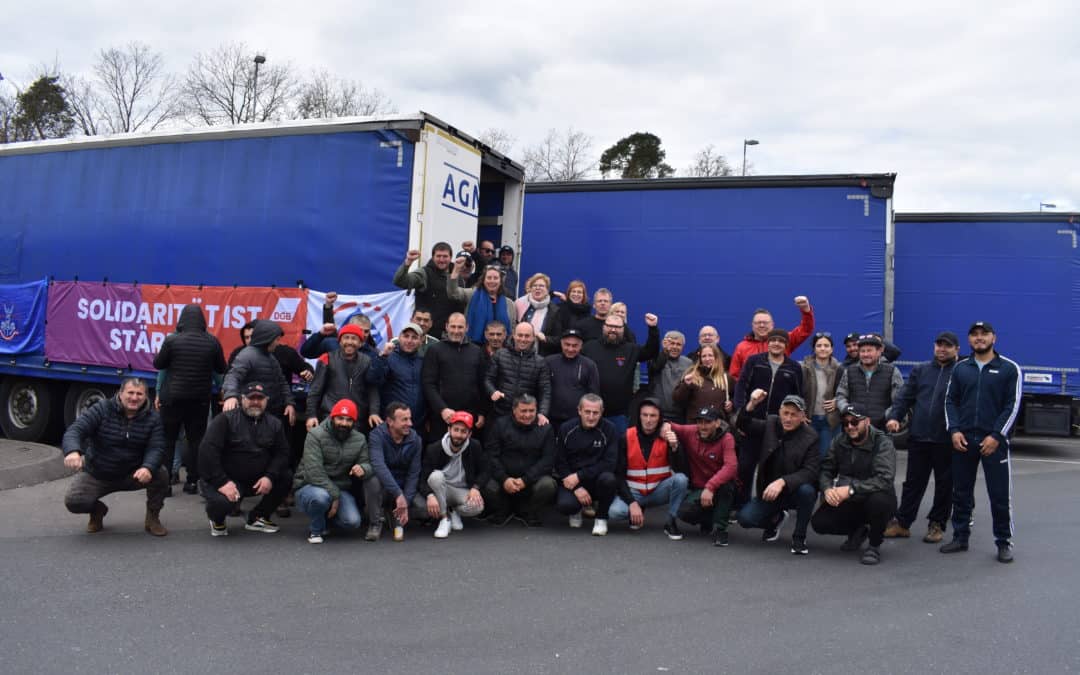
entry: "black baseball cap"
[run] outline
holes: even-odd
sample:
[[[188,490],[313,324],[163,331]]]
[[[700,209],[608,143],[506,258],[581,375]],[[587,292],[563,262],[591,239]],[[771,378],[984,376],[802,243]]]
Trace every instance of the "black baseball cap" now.
[[[862,412],[861,408],[855,405],[849,405],[843,413],[843,416],[849,416],[853,417],[857,419],[863,419],[868,418],[866,414]]]
[[[970,326],[968,333],[969,335],[977,330],[982,330],[991,333],[995,333],[993,326],[989,322],[983,321],[977,321]]]
[[[861,334],[853,332],[846,335],[844,339],[844,343],[845,345],[851,342],[858,342]]]
[[[579,330],[574,328],[569,328],[562,333],[560,339],[573,338],[577,338],[580,340],[584,341],[583,333]]]
[[[794,405],[802,411],[806,413],[807,405],[803,397],[791,393],[783,398],[781,405]]]
[[[268,396],[262,383],[258,382],[250,382],[242,389],[242,395],[247,398],[261,397],[265,398]]]
[[[721,415],[720,411],[716,407],[702,407],[698,412],[697,418],[711,421],[720,419]]]
[[[498,252],[501,256],[502,253],[509,253],[514,254],[514,249],[508,245],[504,245],[499,248]]]
[[[935,337],[935,343],[944,342],[951,346],[958,347],[959,345],[959,340],[955,333],[948,331],[942,331]]]

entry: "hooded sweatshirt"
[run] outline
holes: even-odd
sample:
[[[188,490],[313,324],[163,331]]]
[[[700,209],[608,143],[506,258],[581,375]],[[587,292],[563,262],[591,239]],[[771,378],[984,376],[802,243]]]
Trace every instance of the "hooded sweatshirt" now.
[[[273,414],[280,415],[287,405],[294,405],[294,400],[288,383],[278,362],[267,348],[274,339],[284,334],[280,326],[268,320],[256,320],[249,345],[240,351],[225,377],[223,388],[224,398],[240,397],[243,388],[250,382],[261,382],[266,389],[269,399],[267,411]]]
[[[224,374],[227,369],[221,345],[215,337],[207,332],[207,323],[200,304],[188,304],[182,310],[174,333],[167,336],[153,362],[156,369],[169,371],[163,390],[158,395],[164,405],[182,401],[207,401],[210,395],[213,373]]]

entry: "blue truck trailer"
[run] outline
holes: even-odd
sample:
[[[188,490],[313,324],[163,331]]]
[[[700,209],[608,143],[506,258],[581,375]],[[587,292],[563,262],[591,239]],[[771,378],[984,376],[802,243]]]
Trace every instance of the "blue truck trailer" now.
[[[433,115],[421,114],[264,124],[0,145],[0,284],[16,284],[45,279],[221,286],[297,287],[365,294],[395,289],[390,281],[409,248],[421,248],[424,263],[434,242],[474,240],[481,225],[518,248],[524,187],[522,167]],[[7,437],[34,441],[55,431],[100,397],[109,394],[124,374],[151,378],[153,373],[75,363],[52,362],[38,354],[4,354],[0,360],[0,426]]]
[[[895,314],[893,318],[895,341],[905,348],[906,366],[913,360],[930,358],[933,336],[940,330],[953,330],[963,337],[973,321],[987,320],[995,327],[998,350],[1021,365],[1023,376],[1023,402],[1018,424],[1025,433],[1065,436],[1075,432],[1080,421],[1080,297],[1080,257],[1077,246],[1080,223],[1079,213],[897,213],[895,217]]]

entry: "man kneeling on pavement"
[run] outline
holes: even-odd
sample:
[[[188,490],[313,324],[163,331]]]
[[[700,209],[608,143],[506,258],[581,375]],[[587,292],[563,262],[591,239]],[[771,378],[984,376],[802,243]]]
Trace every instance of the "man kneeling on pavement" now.
[[[640,404],[637,423],[629,428],[620,439],[615,472],[617,494],[609,510],[609,520],[630,520],[630,530],[640,529],[645,522],[644,509],[650,506],[663,505],[668,508],[664,531],[670,540],[681,540],[683,535],[677,524],[679,510],[687,493],[689,482],[686,473],[676,471],[676,460],[680,459],[677,443],[671,446],[661,433],[661,415],[660,400],[646,397]]]
[[[438,523],[433,537],[440,539],[448,537],[451,531],[459,531],[463,529],[462,517],[475,517],[483,511],[484,505],[480,487],[487,484],[487,468],[480,442],[471,437],[474,420],[472,414],[466,411],[455,411],[451,417],[447,432],[442,438],[428,445],[424,451],[419,492],[414,501],[414,505],[421,513],[425,513]]]
[[[740,412],[737,424],[740,429],[751,436],[761,449],[757,467],[756,496],[738,512],[738,522],[744,528],[763,528],[763,542],[772,542],[779,538],[779,531],[787,515],[787,509],[796,509],[796,522],[792,538],[791,553],[798,555],[807,555],[806,533],[817,499],[817,484],[820,467],[820,453],[817,446],[817,432],[807,424],[806,403],[802,397],[794,394],[783,397],[778,415],[769,415],[763,420]],[[764,389],[754,389],[744,411],[750,413],[768,397]]]
[[[820,534],[840,534],[848,537],[841,547],[842,551],[858,551],[869,536],[869,545],[862,554],[861,563],[869,565],[879,564],[881,555],[880,549],[886,526],[897,508],[894,484],[896,453],[892,440],[883,432],[871,426],[868,416],[857,405],[848,405],[843,414],[843,433],[835,437],[822,464],[819,482],[825,501],[814,515],[811,522],[814,530]]]
[[[78,417],[65,433],[63,439],[64,464],[68,469],[78,471],[65,496],[65,506],[71,513],[89,513],[87,532],[96,533],[103,529],[103,519],[109,510],[100,498],[114,492],[146,489],[147,497],[144,528],[154,536],[165,536],[167,531],[158,519],[169,488],[169,472],[162,464],[165,446],[163,427],[159,416],[150,406],[145,382],[135,377],[124,380],[117,395],[113,398],[99,401]]]
[[[260,500],[248,515],[245,529],[265,533],[277,533],[278,527],[269,517],[284,500],[291,488],[292,474],[289,468],[290,447],[281,418],[266,413],[268,398],[265,386],[259,382],[249,382],[242,388],[240,405],[219,415],[210,423],[199,450],[200,491],[206,501],[206,512],[210,521],[210,529],[213,536],[228,536],[225,519],[246,496],[261,496]]]

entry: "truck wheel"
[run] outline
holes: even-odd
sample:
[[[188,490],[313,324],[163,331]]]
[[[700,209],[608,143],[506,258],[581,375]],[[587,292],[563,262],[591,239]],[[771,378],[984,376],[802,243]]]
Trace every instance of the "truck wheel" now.
[[[68,389],[64,399],[63,415],[65,428],[69,426],[84,412],[99,401],[110,398],[116,394],[116,387],[94,383],[72,383]]]
[[[8,439],[29,442],[36,442],[42,439],[48,430],[52,409],[51,392],[47,382],[39,380],[20,378],[4,379],[0,387],[0,427]]]

